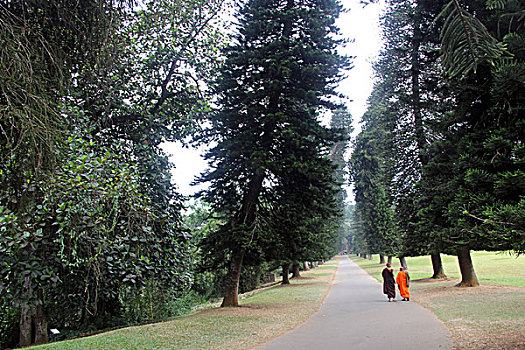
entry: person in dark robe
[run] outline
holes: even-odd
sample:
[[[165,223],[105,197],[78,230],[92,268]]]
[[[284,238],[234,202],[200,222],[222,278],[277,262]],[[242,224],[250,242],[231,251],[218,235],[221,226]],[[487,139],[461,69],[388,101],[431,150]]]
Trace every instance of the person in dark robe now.
[[[394,301],[395,301],[395,282],[394,278],[393,269],[391,268],[391,264],[387,263],[385,268],[384,268],[382,272],[383,282],[383,292],[387,295],[388,299],[389,302]]]

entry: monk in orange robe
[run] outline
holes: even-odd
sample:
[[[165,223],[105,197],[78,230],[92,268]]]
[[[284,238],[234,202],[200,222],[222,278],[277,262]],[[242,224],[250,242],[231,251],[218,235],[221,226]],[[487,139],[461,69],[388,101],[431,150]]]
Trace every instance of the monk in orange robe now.
[[[401,267],[399,273],[397,274],[396,281],[397,284],[401,295],[403,297],[402,301],[409,301],[410,295],[408,287],[409,285],[409,277],[408,273],[405,272],[403,267]]]

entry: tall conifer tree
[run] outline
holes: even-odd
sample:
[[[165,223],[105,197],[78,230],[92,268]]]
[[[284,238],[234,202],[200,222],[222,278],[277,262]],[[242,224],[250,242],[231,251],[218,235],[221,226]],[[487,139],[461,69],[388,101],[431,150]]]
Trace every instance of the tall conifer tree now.
[[[523,169],[525,130],[523,119],[525,88],[525,57],[523,53],[525,45],[525,27],[522,20],[524,8],[523,2],[510,0],[497,2],[473,1],[463,8],[459,2],[447,18],[447,25],[442,32],[444,60],[452,77],[449,81],[457,107],[440,122],[443,132],[441,140],[435,143],[427,171],[440,177],[428,177],[427,188],[432,188],[436,195],[431,203],[437,208],[435,217],[444,223],[445,229],[433,233],[434,240],[447,240],[450,251],[457,254],[462,274],[461,286],[475,286],[479,285],[470,256],[470,250],[524,250],[524,212],[525,178]],[[503,42],[506,46],[505,57],[500,57],[494,48],[500,46]],[[470,50],[466,53],[457,54],[463,47],[457,43],[470,44]]]
[[[213,127],[212,138],[217,144],[207,155],[212,169],[202,176],[202,181],[210,181],[210,187],[205,196],[206,200],[211,203],[216,211],[224,214],[227,222],[220,230],[206,239],[203,244],[209,249],[213,249],[214,261],[225,263],[228,271],[225,283],[223,306],[238,306],[238,285],[243,261],[258,254],[258,240],[266,219],[260,204],[270,202],[271,192],[281,175],[291,166],[294,170],[310,166],[301,162],[301,154],[310,147],[314,149],[331,141],[327,131],[320,126],[317,118],[320,108],[333,108],[329,97],[335,95],[334,88],[342,68],[346,61],[335,52],[339,42],[333,37],[336,30],[334,23],[340,11],[340,6],[336,0],[250,0],[245,3],[239,14],[240,25],[235,42],[226,52],[227,57],[218,86],[221,110],[212,120]],[[287,147],[294,142],[298,147]]]

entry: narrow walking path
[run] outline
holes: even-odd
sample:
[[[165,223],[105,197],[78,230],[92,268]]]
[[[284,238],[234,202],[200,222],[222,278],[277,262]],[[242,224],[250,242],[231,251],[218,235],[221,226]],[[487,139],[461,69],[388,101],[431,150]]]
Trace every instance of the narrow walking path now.
[[[368,350],[381,349],[422,349],[426,350],[439,349],[452,349],[452,342],[450,332],[437,318],[432,312],[413,302],[386,302],[386,296],[382,294],[382,285],[345,256],[341,260],[331,290],[318,311],[306,323],[284,335],[255,348],[259,350],[299,350],[364,349]]]

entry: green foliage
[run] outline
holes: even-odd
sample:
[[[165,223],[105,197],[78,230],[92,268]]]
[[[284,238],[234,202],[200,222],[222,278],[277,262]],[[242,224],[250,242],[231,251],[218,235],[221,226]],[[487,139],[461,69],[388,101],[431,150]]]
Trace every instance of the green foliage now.
[[[226,270],[221,267],[214,268],[214,267],[207,265],[206,256],[214,253],[201,249],[201,243],[206,237],[216,231],[223,222],[219,219],[215,218],[210,206],[201,201],[197,201],[188,207],[188,213],[183,216],[183,224],[189,235],[188,240],[192,254],[191,258],[192,282],[191,290],[206,299],[217,298],[221,296],[224,290],[223,279],[226,274]]]
[[[486,2],[468,3],[468,13],[458,7],[458,1],[450,2],[440,17],[433,19],[443,4],[438,2],[420,2],[413,6],[407,1],[392,1],[393,6],[385,18],[387,43],[376,68],[379,79],[370,100],[370,106],[365,118],[365,127],[356,144],[353,174],[362,174],[356,180],[356,194],[366,189],[367,197],[356,195],[357,225],[360,230],[354,237],[363,249],[371,249],[365,228],[378,222],[379,215],[373,215],[362,209],[369,205],[372,212],[381,208],[378,198],[382,198],[393,211],[391,228],[395,233],[398,255],[416,255],[441,251],[454,252],[459,248],[500,250],[505,249],[523,250],[523,223],[521,218],[523,202],[523,123],[518,115],[523,113],[523,25],[516,22],[523,14],[523,5],[516,1]],[[442,69],[435,53],[440,46],[445,55]],[[448,68],[454,78],[445,79],[439,72]],[[438,41],[437,31],[441,31],[442,41]],[[382,165],[384,177],[378,179]]]
[[[441,33],[442,43],[443,61],[445,68],[450,76],[462,75],[472,71],[476,71],[478,65],[482,62],[487,61],[491,62],[495,61],[505,54],[505,46],[497,41],[491,34],[480,20],[461,8],[456,0],[448,4],[440,15],[446,17]],[[499,5],[493,2],[488,6],[491,8],[499,8],[505,5],[500,2]]]
[[[15,301],[20,299],[24,292],[22,281],[27,275],[34,284],[33,288],[45,290],[50,319],[57,327],[68,328],[89,323],[91,318],[110,310],[100,310],[102,305],[118,298],[119,286],[143,285],[147,280],[154,277],[166,288],[188,283],[181,269],[180,248],[174,237],[156,235],[150,226],[155,218],[148,202],[139,191],[139,180],[136,168],[129,167],[123,157],[124,149],[117,146],[112,153],[108,148],[104,154],[97,154],[98,147],[92,142],[69,138],[69,149],[63,150],[64,164],[49,175],[46,182],[33,185],[43,194],[41,202],[35,206],[33,218],[21,218],[6,209],[2,210],[2,234],[0,244],[3,258],[1,290]]]
[[[341,186],[349,180],[346,175],[348,170],[346,166],[345,154],[349,146],[349,142],[347,139],[352,132],[352,117],[348,111],[343,109],[334,112],[331,119],[331,128],[340,128],[343,132],[345,140],[337,142],[333,147],[330,157],[335,166],[337,167],[335,171],[335,181]],[[347,196],[346,190],[342,187],[339,188],[339,189],[337,206],[342,213],[334,224],[334,228],[337,232],[338,237],[337,241],[337,251],[341,251],[346,249],[346,236],[348,235],[346,222],[345,211],[346,207],[345,200]]]
[[[175,297],[190,286],[188,245],[180,224],[182,201],[170,180],[171,167],[160,143],[181,138],[196,130],[198,121],[208,109],[204,100],[209,96],[202,82],[212,75],[219,62],[217,49],[223,40],[215,26],[215,19],[223,1],[188,1],[149,2],[138,8],[125,2],[104,1],[75,3],[63,0],[56,2],[14,1],[0,5],[0,59],[2,84],[0,88],[0,235],[1,265],[0,300],[16,312],[18,306],[25,303],[43,304],[49,324],[73,332],[90,327],[99,329],[122,322],[123,300],[120,294],[124,289],[139,294],[147,288],[146,283],[155,278],[155,288],[167,290]]]
[[[321,112],[336,107],[329,99],[337,96],[334,89],[340,78],[340,69],[347,66],[347,60],[337,54],[336,49],[340,41],[333,35],[336,31],[335,21],[341,6],[335,1],[278,1],[254,0],[245,2],[239,12],[239,26],[235,42],[226,49],[226,60],[217,85],[221,108],[211,119],[212,127],[208,141],[214,141],[216,145],[207,155],[211,168],[200,180],[211,184],[204,197],[215,212],[225,218],[224,226],[204,238],[201,248],[205,252],[210,252],[206,258],[207,266],[231,267],[230,261],[242,259],[245,265],[257,266],[265,259],[278,258],[294,258],[299,250],[303,257],[307,242],[326,239],[318,217],[308,221],[308,214],[315,208],[327,207],[332,195],[329,182],[333,182],[331,165],[328,159],[328,148],[336,139],[335,135],[320,124],[318,118]],[[288,252],[289,242],[295,242],[298,249]],[[295,219],[297,228],[288,230]],[[234,287],[237,280],[227,284]],[[323,221],[328,215],[320,214]]]
[[[464,80],[458,93],[461,109],[471,109],[471,112],[458,114],[462,118],[456,121],[463,124],[449,137],[458,139],[455,146],[458,150],[453,171],[458,175],[454,179],[457,191],[449,203],[447,215],[450,222],[459,224],[453,226],[454,233],[447,235],[453,242],[478,249],[488,249],[492,250],[511,249],[523,252],[523,226],[522,213],[524,190],[522,185],[523,177],[523,159],[522,146],[525,135],[521,115],[523,111],[525,85],[523,79],[523,48],[525,44],[523,37],[524,29],[522,25],[515,25],[514,21],[523,9],[523,5],[513,1],[508,1],[503,9],[488,14],[480,18],[497,38],[508,43],[508,51],[513,59],[501,59],[492,67],[486,67],[481,71],[472,74]],[[506,31],[497,30],[497,26],[505,25]],[[513,74],[513,78],[508,79],[508,74]]]
[[[140,323],[153,322],[187,314],[191,311],[193,307],[203,302],[202,297],[194,292],[186,292],[181,294],[171,289],[167,289],[158,282],[154,280],[150,280],[145,283],[143,288],[138,289],[125,286],[121,287],[120,296],[121,304],[124,305],[123,310],[123,318],[130,323]]]
[[[389,182],[385,168],[380,149],[385,149],[378,145],[383,141],[380,137],[381,129],[374,127],[374,122],[370,121],[364,131],[358,136],[350,163],[351,177],[354,184],[354,190],[356,202],[354,217],[354,239],[353,244],[356,251],[369,254],[376,253],[385,253],[392,256],[394,249],[392,218],[393,214],[390,207],[388,189],[384,184]]]
[[[18,343],[19,323],[20,313],[19,309],[10,305],[6,298],[0,298],[0,346],[6,348],[15,347]]]

